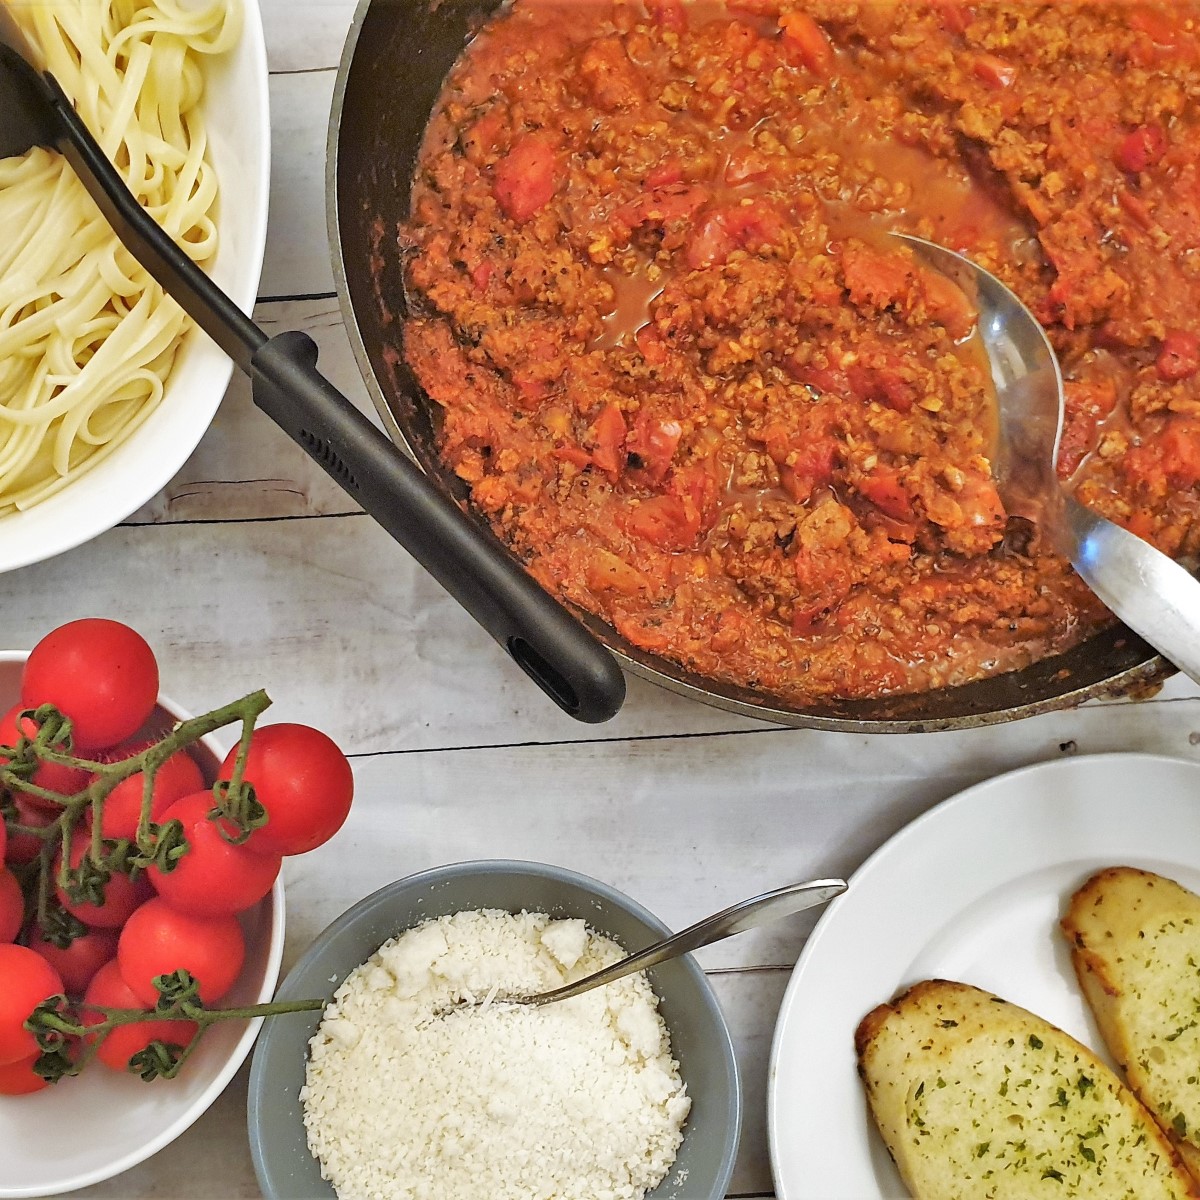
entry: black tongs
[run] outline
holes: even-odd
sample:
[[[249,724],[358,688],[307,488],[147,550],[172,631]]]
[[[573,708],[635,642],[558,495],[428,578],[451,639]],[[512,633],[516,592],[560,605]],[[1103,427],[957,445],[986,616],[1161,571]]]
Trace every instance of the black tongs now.
[[[318,349],[311,338],[296,330],[269,337],[185,254],[140,205],[73,108],[52,74],[40,70],[24,37],[0,1],[0,157],[20,155],[37,145],[62,152],[125,247],[251,380],[254,401],[444,587],[468,611],[562,709],[579,720],[594,723],[610,719],[624,703],[625,682],[617,662],[565,608],[543,591],[496,539],[478,527],[316,369]]]

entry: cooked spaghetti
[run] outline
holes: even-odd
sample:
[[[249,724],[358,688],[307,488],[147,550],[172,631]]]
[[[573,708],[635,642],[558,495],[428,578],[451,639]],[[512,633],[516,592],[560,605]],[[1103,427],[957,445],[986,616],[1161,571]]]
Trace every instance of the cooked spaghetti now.
[[[0,399],[0,513],[29,508],[108,456],[148,418],[159,402],[189,319],[125,250],[68,165],[57,153],[37,149],[0,164]],[[217,188],[200,112],[205,57],[229,49],[240,31],[240,8],[230,0],[187,9],[169,0],[57,0],[53,3],[12,3],[9,9],[140,202],[195,261],[203,262],[215,255],[217,240],[213,214]]]

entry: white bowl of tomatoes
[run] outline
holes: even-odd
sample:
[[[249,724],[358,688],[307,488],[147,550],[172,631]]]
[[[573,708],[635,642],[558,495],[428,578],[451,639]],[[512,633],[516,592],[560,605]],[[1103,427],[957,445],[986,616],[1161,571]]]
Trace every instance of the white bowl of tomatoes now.
[[[137,903],[128,913],[100,911],[80,901],[73,908],[85,918],[87,933],[59,958],[32,929],[29,898],[13,941],[10,877],[32,870],[27,856],[34,838],[11,834],[17,820],[40,821],[27,793],[14,807],[11,791],[7,799],[9,833],[0,825],[1,858],[7,862],[0,874],[0,991],[0,1185],[0,1198],[62,1193],[110,1178],[140,1163],[176,1138],[210,1107],[248,1055],[263,1019],[222,1021],[207,1028],[175,1078],[145,1080],[120,1066],[141,1044],[137,1024],[112,1031],[79,1074],[42,1087],[26,1059],[11,1060],[19,1030],[5,1004],[25,986],[38,990],[36,958],[47,963],[75,1000],[93,988],[96,1004],[146,1007],[146,984],[136,976],[172,966],[162,960],[163,948],[186,940],[189,921],[208,928],[235,926],[240,948],[207,948],[216,958],[198,973],[231,979],[215,1007],[239,1008],[270,1000],[278,980],[284,937],[283,875],[269,866],[259,871],[251,890],[258,894],[233,917],[196,918],[176,907],[163,914],[164,898],[151,890],[144,870],[134,887]],[[192,715],[158,692],[157,669],[133,655],[133,685],[127,679],[76,721],[85,745],[71,747],[77,757],[112,761],[160,736]],[[211,733],[191,745],[185,758],[157,775],[183,793],[162,811],[210,788],[222,768],[223,748]],[[0,651],[0,745],[13,745],[10,707],[18,703],[30,653]],[[132,733],[113,717],[127,691],[150,696],[151,711]],[[87,668],[63,651],[35,688],[78,679]],[[112,792],[101,810],[107,820],[128,822],[140,809],[140,783],[122,806]],[[46,782],[53,792],[80,781],[59,777]],[[88,840],[81,836],[73,844],[72,862]],[[221,890],[220,867],[210,881],[215,892]],[[194,877],[181,889],[185,895],[198,889]],[[102,744],[119,732],[117,749]],[[132,985],[119,972],[125,962]],[[121,836],[106,827],[104,836]]]

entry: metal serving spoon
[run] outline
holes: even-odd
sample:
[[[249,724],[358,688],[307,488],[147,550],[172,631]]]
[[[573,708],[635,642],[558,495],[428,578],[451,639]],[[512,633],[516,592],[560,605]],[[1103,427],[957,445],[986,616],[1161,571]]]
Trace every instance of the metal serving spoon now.
[[[317,347],[307,335],[293,330],[268,338],[163,231],[138,202],[75,111],[52,74],[39,70],[24,36],[0,2],[0,158],[22,154],[38,145],[62,153],[126,248],[251,380],[253,400],[400,544],[507,650],[517,663],[566,713],[585,722],[601,722],[615,715],[625,698],[625,680],[613,656],[561,605],[541,589],[491,534],[478,527],[316,369]]]
[[[498,997],[500,1003],[537,1007],[574,997],[624,977],[715,943],[742,932],[827,902],[847,890],[847,883],[838,879],[823,879],[778,888],[738,903],[700,921],[584,978],[550,991],[529,995],[505,995]],[[443,1013],[482,1006],[486,1001],[464,1002],[445,1007]]]
[[[995,465],[996,481],[1007,511],[1037,523],[1106,606],[1135,632],[1193,680],[1200,682],[1200,582],[1180,564],[1137,536],[1080,504],[1062,489],[1055,470],[1064,417],[1063,381],[1057,359],[1040,323],[1011,290],[990,273],[954,251],[910,235],[897,234],[930,266],[960,286],[979,308],[979,332],[988,355],[999,406],[999,448]]]

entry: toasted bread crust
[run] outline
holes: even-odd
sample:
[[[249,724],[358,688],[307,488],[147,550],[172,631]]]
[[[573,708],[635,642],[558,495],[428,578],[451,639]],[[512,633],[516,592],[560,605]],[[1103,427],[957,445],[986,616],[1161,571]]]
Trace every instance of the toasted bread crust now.
[[[1200,898],[1170,879],[1132,867],[1112,867],[1096,873],[1073,895],[1060,927],[1070,944],[1076,975],[1108,1049],[1123,1069],[1128,1082],[1178,1150],[1194,1176],[1200,1180]]]
[[[1160,1128],[1121,1080],[1085,1047],[1043,1019],[980,989],[952,981],[926,980],[864,1016],[855,1034],[858,1063],[873,1117],[909,1191],[919,1200],[1035,1200],[1042,1196],[1094,1200],[1128,1196],[1129,1200],[1199,1200],[1200,1190]]]

